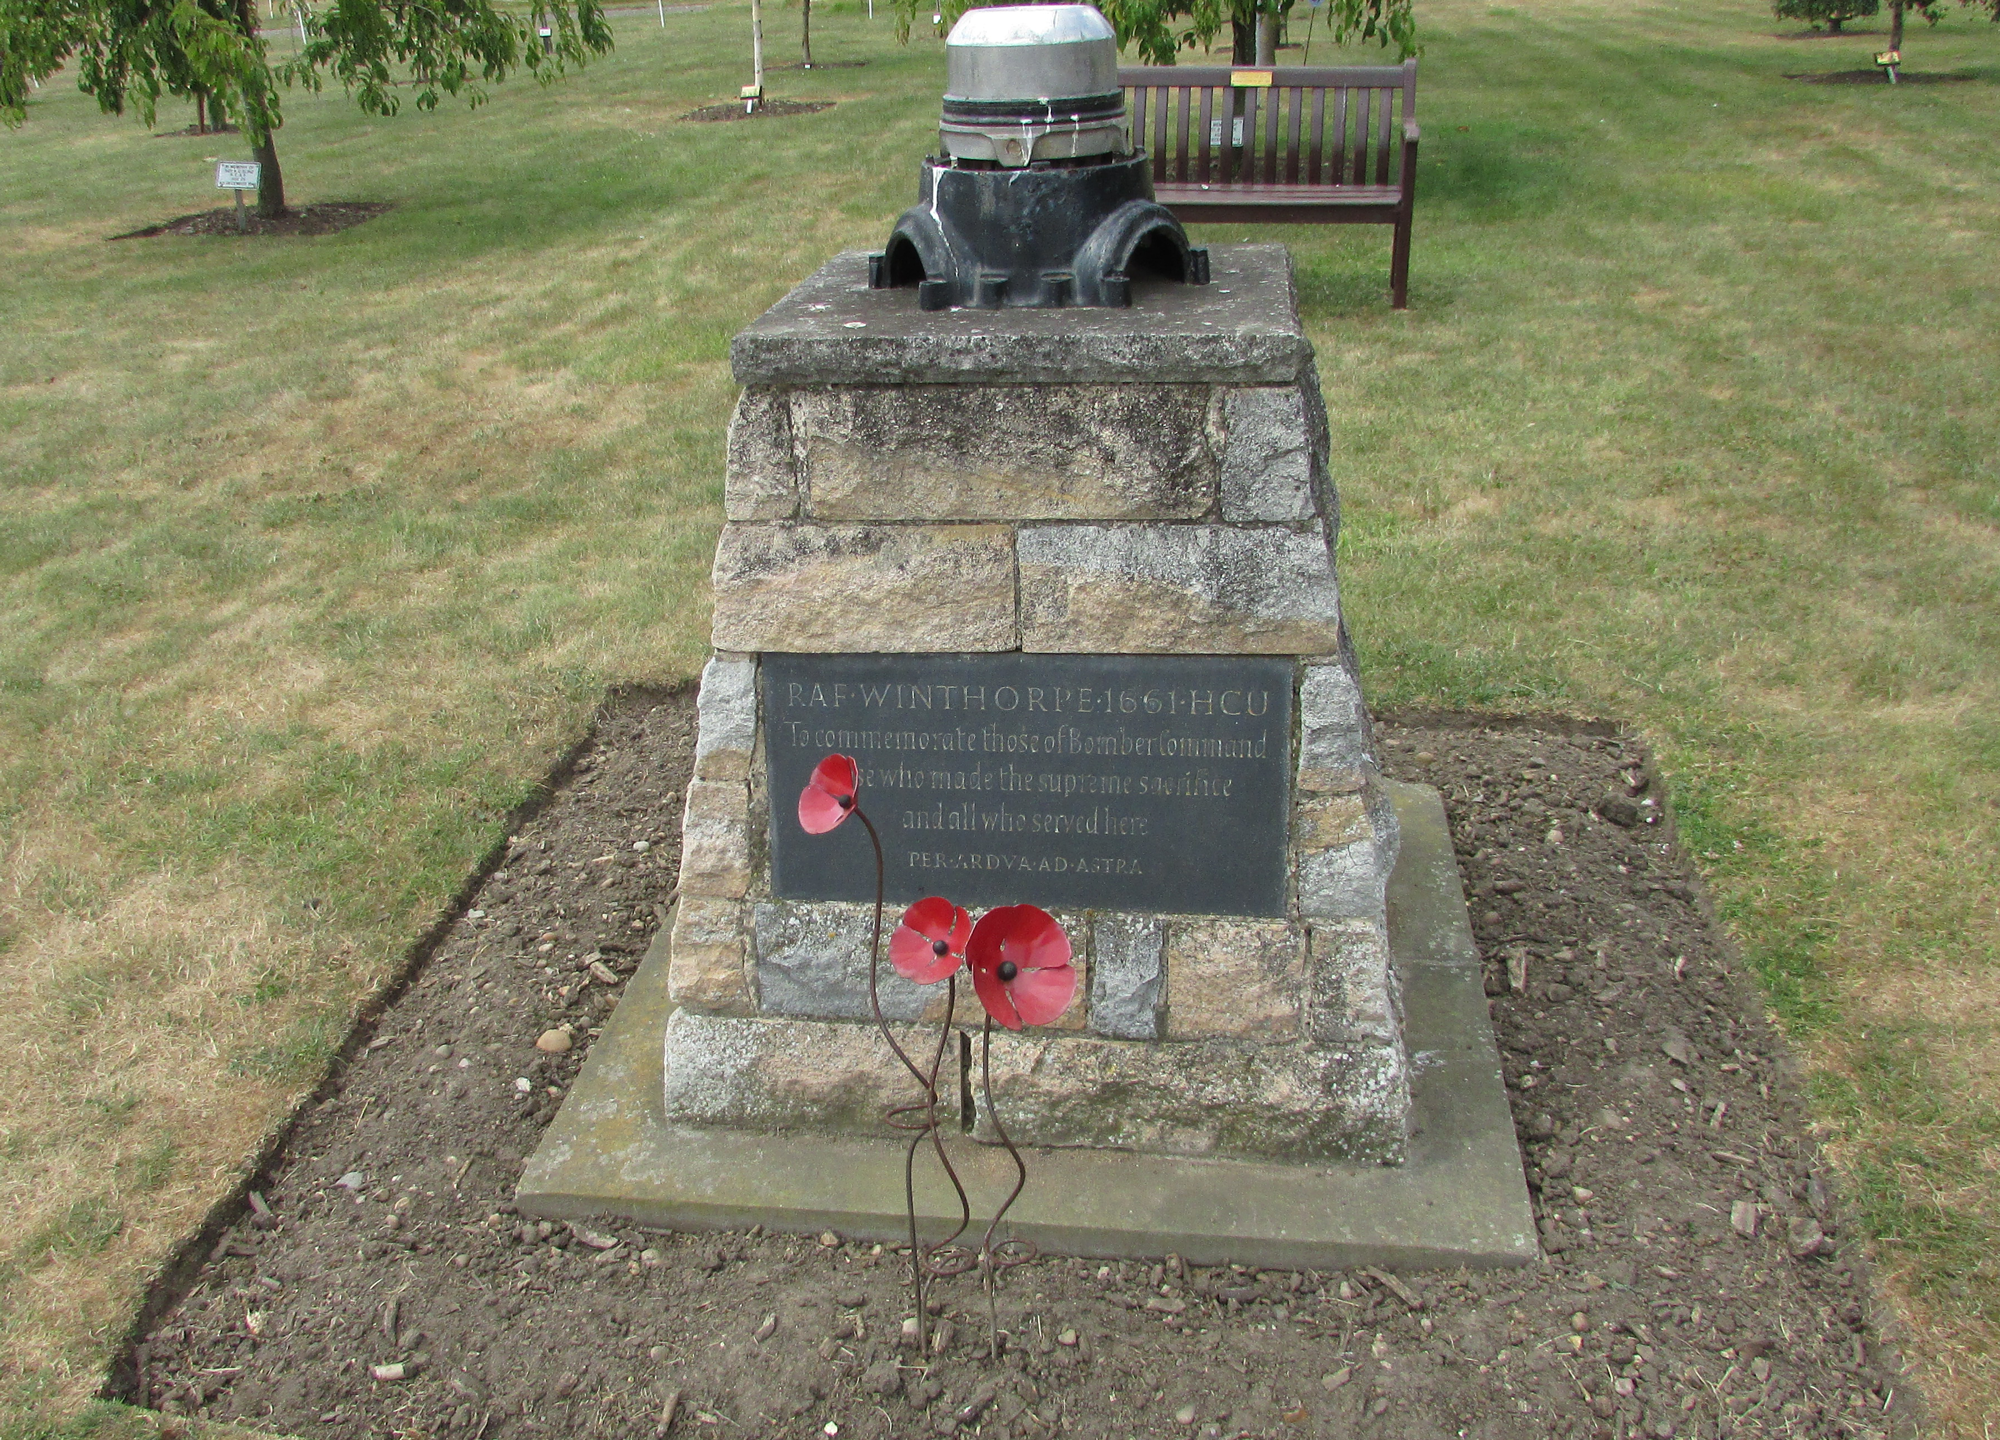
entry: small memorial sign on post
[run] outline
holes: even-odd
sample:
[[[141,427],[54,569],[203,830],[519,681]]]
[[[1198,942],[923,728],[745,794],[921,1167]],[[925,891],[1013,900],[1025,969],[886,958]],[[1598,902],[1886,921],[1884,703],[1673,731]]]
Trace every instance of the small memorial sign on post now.
[[[215,187],[234,191],[238,232],[248,231],[243,195],[246,190],[258,190],[261,182],[261,165],[257,162],[221,162],[217,164]]]

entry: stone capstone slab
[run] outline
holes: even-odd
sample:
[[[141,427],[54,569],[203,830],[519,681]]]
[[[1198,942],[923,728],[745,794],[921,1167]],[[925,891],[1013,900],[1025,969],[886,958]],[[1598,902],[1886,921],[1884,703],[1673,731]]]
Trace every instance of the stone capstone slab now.
[[[749,779],[756,738],[756,663],[747,656],[715,656],[704,666],[697,698],[697,731],[694,772],[696,779],[740,782]]]
[[[1192,519],[1207,514],[1216,492],[1221,437],[1209,387],[1198,385],[926,386],[834,386],[792,391],[790,429],[799,459],[807,517],[823,520]]]
[[[753,905],[753,933],[759,1009],[766,1015],[849,1020],[870,1019],[869,974],[873,906],[843,902],[774,902]],[[883,915],[882,960],[877,969],[877,993],[884,1018],[899,1021],[918,1021],[933,998],[929,989],[904,979],[887,963],[888,943],[899,916],[893,909]]]
[[[1017,644],[1013,531],[1003,524],[839,525],[728,522],[719,540],[713,570],[713,643],[721,650],[827,652],[978,652],[1014,649]]]
[[[1028,1032],[995,1034],[991,1062],[993,1101],[1009,1136],[1018,1144],[1132,1149],[1179,1155],[1282,1156],[1295,1161],[1341,1159],[1391,1165],[1406,1154],[1407,1070],[1399,1051],[1384,1047],[1309,1049],[1297,1046],[1255,1046],[1223,1042],[1138,1044],[1089,1038],[1056,1038]],[[976,1137],[997,1144],[998,1138],[983,1090],[975,1086]]]
[[[780,520],[796,517],[799,504],[796,464],[791,431],[790,408],[783,393],[751,388],[740,396],[728,429],[724,491],[724,512],[730,520]]]
[[[1212,282],[1204,286],[1136,279],[1129,309],[1091,308],[920,311],[914,288],[869,290],[866,253],[857,251],[837,255],[732,340],[730,362],[741,386],[963,383],[1005,384],[1198,383],[1277,385],[1295,383],[1311,364],[1312,348],[1298,322],[1289,253],[1280,245],[1210,246]]]
[[[683,812],[683,847],[679,875],[682,895],[741,899],[747,892],[751,877],[749,786],[741,780],[694,780],[690,783]]]
[[[1009,1228],[1050,1253],[1110,1257],[1180,1255],[1191,1263],[1290,1268],[1520,1266],[1537,1260],[1538,1242],[1448,829],[1435,791],[1391,784],[1405,842],[1390,889],[1388,937],[1406,1016],[1412,1122],[1403,1165],[1234,1159],[1077,1148],[1043,1150],[1031,1157],[1034,1178],[1009,1215]],[[674,1230],[769,1228],[893,1243],[903,1234],[903,1144],[887,1133],[846,1136],[688,1125],[667,1118],[663,1036],[675,1011],[667,986],[672,931],[661,932],[524,1171],[515,1199],[523,1216],[578,1220],[607,1213]],[[1014,1168],[1003,1150],[960,1145],[954,1157],[983,1216],[1014,1182]],[[936,1238],[958,1221],[956,1202],[932,1166],[918,1172],[917,1204],[925,1235]]]
[[[1105,912],[1095,917],[1090,990],[1090,1029],[1102,1036],[1132,1040],[1149,1040],[1159,1037],[1159,1014],[1163,999],[1165,923],[1159,916]]]
[[[1228,1038],[1267,1043],[1292,1040],[1298,1033],[1306,950],[1302,931],[1287,922],[1175,917],[1169,924],[1165,947],[1168,1008],[1167,1037],[1177,1040]]]
[[[675,1004],[694,1010],[720,1014],[748,1014],[754,1009],[745,966],[746,952],[742,904],[737,900],[684,895],[676,905],[670,928],[671,948],[668,969],[668,994]]]
[[[1336,646],[1340,619],[1332,559],[1321,533],[1273,528],[1242,529],[1215,525],[1077,525],[1023,525],[1018,534],[1021,648],[1032,652],[1270,654],[1318,653]]]
[[[1224,401],[1226,440],[1220,474],[1221,517],[1227,522],[1296,522],[1314,519],[1319,511],[1316,478],[1318,466],[1306,395],[1300,386],[1231,390]]]

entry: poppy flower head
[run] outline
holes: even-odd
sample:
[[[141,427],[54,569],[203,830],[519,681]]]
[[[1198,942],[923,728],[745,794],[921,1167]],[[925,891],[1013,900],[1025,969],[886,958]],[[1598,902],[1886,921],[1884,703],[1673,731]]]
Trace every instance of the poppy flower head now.
[[[889,952],[892,965],[901,976],[920,984],[933,984],[955,973],[963,961],[972,926],[968,911],[941,897],[928,897],[910,906],[890,939]]]
[[[1050,1023],[1068,1009],[1077,984],[1069,938],[1052,915],[1032,905],[997,907],[980,918],[965,949],[977,996],[993,1019],[1009,1030]]]
[[[855,809],[858,786],[858,768],[853,758],[833,753],[824,758],[815,768],[801,792],[798,804],[798,817],[801,827],[809,834],[823,834],[838,826]]]

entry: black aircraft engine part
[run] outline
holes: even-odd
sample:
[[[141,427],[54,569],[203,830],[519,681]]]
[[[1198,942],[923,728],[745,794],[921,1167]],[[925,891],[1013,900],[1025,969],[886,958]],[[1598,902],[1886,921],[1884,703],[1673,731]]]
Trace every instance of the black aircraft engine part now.
[[[1022,168],[972,167],[927,158],[922,172],[919,203],[899,217],[882,254],[871,256],[870,284],[879,289],[916,285],[921,309],[1082,306],[1123,307],[1130,304],[1132,279],[1151,277],[1202,285],[1209,281],[1208,251],[1191,245],[1180,222],[1154,199],[1148,160],[1144,151],[1089,161],[1039,162]]]

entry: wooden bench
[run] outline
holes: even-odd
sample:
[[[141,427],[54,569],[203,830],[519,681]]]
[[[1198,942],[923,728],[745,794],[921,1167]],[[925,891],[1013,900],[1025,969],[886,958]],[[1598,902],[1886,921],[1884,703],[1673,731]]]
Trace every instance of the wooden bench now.
[[[1392,305],[1405,309],[1419,133],[1414,116],[1416,61],[1393,66],[1275,68],[1182,66],[1120,68],[1136,146],[1150,153],[1156,198],[1181,220],[1265,223],[1381,224],[1394,226],[1391,274]]]

